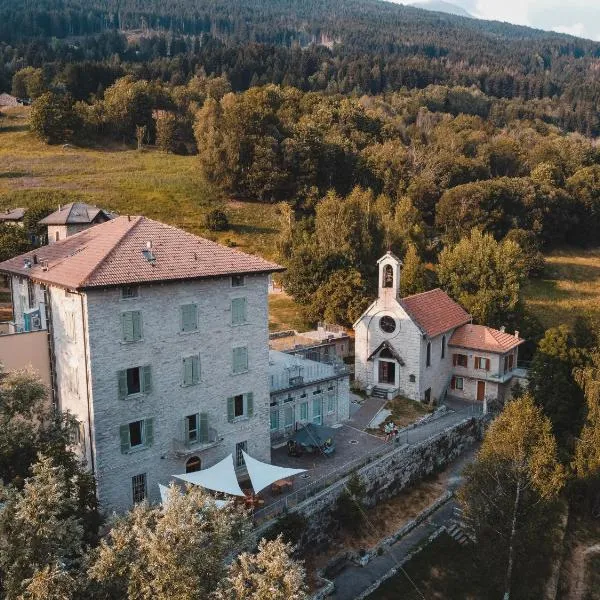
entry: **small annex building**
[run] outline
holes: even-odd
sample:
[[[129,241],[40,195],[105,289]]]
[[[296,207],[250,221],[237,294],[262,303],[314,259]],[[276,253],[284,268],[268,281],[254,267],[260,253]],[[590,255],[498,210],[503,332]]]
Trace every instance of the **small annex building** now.
[[[85,203],[73,202],[60,207],[55,211],[38,222],[42,225],[47,225],[48,231],[48,243],[52,244],[95,225],[109,221],[115,217],[107,211]]]
[[[524,342],[515,331],[514,335],[484,326],[472,324],[470,315],[440,288],[403,298],[399,294],[402,262],[393,253],[389,252],[378,261],[379,275],[378,297],[355,323],[355,380],[368,394],[390,398],[399,394],[411,399],[435,404],[450,395],[469,400],[503,400],[513,383],[512,379],[519,374],[516,369],[518,346]]]
[[[5,211],[0,213],[0,223],[16,225],[23,227],[23,222],[26,211],[26,209],[22,207],[17,207],[19,208],[8,209]]]

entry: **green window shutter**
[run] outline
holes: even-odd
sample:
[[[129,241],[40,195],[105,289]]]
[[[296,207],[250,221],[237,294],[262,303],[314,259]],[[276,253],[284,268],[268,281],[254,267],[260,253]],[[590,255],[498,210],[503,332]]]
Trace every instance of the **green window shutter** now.
[[[124,454],[128,453],[130,449],[129,430],[129,425],[120,425],[120,432],[121,452]]]
[[[270,429],[273,430],[278,430],[279,428],[279,412],[277,411],[272,411],[270,414]]]
[[[148,447],[152,446],[154,438],[153,425],[153,418],[145,419],[144,426],[144,446]]]
[[[246,310],[246,298],[236,298],[231,301],[232,320],[232,324],[236,325],[245,323],[247,321]]]
[[[245,347],[233,348],[233,373],[240,373],[248,370],[248,361],[247,348]]]
[[[127,370],[119,370],[118,373],[118,391],[119,399],[126,399],[128,394],[127,381]]]
[[[197,384],[199,382],[200,378],[200,364],[199,357],[197,356],[193,356],[192,358],[191,356],[192,374],[192,382],[193,384]]]
[[[141,367],[142,373],[141,372],[142,378],[142,387],[143,393],[150,393],[152,389],[152,381],[151,368],[150,364],[145,366]]]
[[[208,415],[209,413],[199,413],[199,436],[200,442],[205,443],[209,441]]]
[[[250,392],[246,394],[247,406],[247,413],[248,417],[252,417],[253,415],[253,394],[254,393]]]
[[[189,305],[184,305],[181,307],[182,319],[182,331],[186,332],[189,331],[193,331],[197,329],[197,308],[195,304],[191,304]]]
[[[134,311],[130,314],[132,315],[133,331],[133,341],[142,340],[142,315],[140,311]]]
[[[234,398],[230,396],[227,400],[227,413],[228,417],[227,417],[229,422],[233,422],[234,420]]]
[[[184,385],[191,385],[193,381],[192,361],[192,357],[187,357],[183,359],[183,366],[184,374],[183,381]]]
[[[122,323],[123,337],[123,341],[128,342],[134,341],[134,336],[133,313],[131,312],[122,313]]]

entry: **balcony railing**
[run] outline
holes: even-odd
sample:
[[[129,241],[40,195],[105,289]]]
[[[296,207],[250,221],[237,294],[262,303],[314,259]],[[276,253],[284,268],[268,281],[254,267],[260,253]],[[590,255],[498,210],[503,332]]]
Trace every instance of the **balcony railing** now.
[[[174,439],[173,443],[175,451],[178,455],[183,456],[198,453],[216,446],[223,442],[224,438],[219,436],[217,430],[209,427],[207,436],[203,439],[200,438],[200,433],[194,441],[184,437]]]
[[[347,366],[343,364],[331,364],[319,363],[292,369],[290,373],[283,373],[276,375],[271,375],[270,380],[270,388],[271,392],[299,387],[350,374]]]

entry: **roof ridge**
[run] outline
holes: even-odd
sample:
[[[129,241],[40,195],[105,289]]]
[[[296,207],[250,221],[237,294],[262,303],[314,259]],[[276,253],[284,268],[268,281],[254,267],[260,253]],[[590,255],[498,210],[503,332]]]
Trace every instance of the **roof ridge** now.
[[[141,216],[136,216],[132,218],[137,220],[133,221],[133,225],[125,229],[123,233],[115,242],[110,249],[101,259],[97,261],[94,267],[79,284],[79,286],[83,286],[102,265],[121,243],[126,236],[136,228],[145,217]],[[109,221],[106,223],[117,223],[119,218]]]
[[[400,299],[400,301],[405,301],[403,300],[411,299],[416,297],[425,295],[435,291],[445,291],[440,288],[441,287],[438,287],[422,292],[406,296]]]

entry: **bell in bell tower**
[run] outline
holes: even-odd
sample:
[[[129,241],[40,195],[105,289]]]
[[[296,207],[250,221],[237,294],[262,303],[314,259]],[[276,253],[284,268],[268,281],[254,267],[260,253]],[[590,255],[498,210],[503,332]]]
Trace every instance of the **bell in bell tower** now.
[[[379,298],[398,298],[400,286],[400,276],[402,261],[389,250],[383,257],[378,260],[379,270]]]

